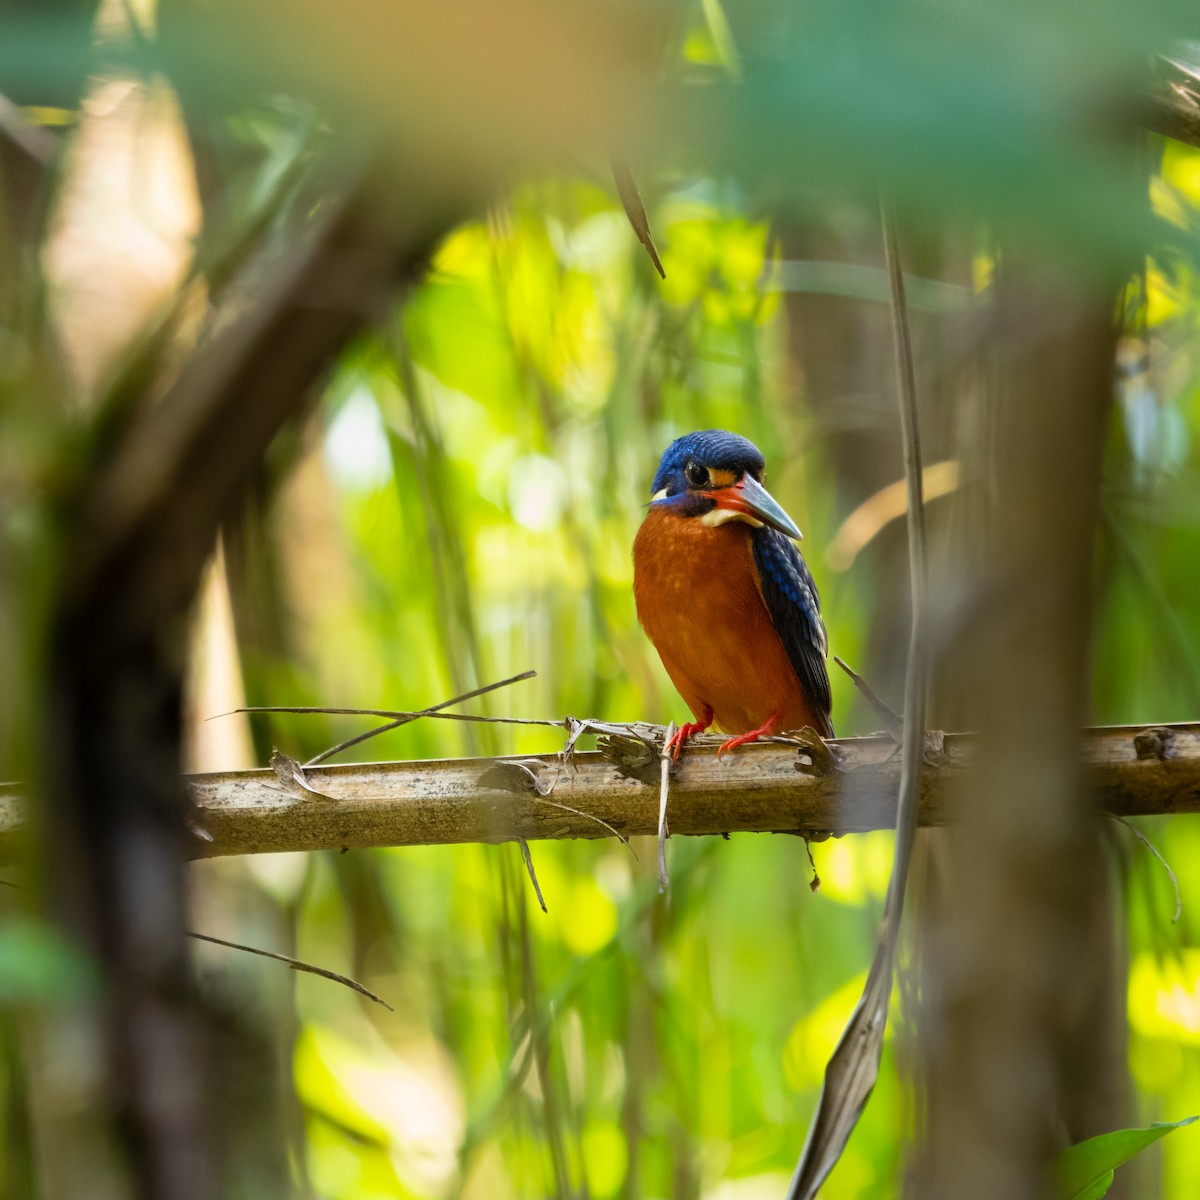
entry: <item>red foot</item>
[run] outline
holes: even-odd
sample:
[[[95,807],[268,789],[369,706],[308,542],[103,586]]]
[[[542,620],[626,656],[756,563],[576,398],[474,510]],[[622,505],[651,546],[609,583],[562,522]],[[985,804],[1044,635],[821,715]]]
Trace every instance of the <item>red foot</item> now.
[[[780,717],[780,713],[774,713],[759,728],[734,737],[724,742],[717,752],[718,759],[724,753],[773,734],[778,724]]]
[[[673,761],[678,761],[680,753],[687,739],[694,734],[706,731],[712,723],[713,711],[706,707],[702,721],[696,722],[686,722],[680,727],[666,744],[665,752],[669,753],[673,751]]]

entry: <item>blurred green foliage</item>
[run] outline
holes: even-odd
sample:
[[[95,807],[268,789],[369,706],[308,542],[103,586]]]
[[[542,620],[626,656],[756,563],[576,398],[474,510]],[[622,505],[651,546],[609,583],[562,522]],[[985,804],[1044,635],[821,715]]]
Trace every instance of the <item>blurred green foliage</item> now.
[[[314,421],[281,437],[243,522],[226,537],[247,701],[416,708],[532,666],[539,677],[471,705],[495,715],[665,720],[686,715],[633,617],[630,548],[659,452],[678,433],[711,426],[737,429],[765,451],[772,490],[803,529],[835,652],[867,671],[892,702],[904,612],[894,523],[836,572],[823,555],[848,513],[900,476],[873,193],[882,182],[913,226],[910,252],[931,459],[952,457],[971,384],[944,360],[969,357],[971,321],[987,303],[995,222],[1081,258],[1151,252],[1130,282],[1097,568],[1094,722],[1186,721],[1200,710],[1200,349],[1200,152],[1153,142],[1149,204],[1113,147],[1079,135],[1186,10],[1173,4],[730,4],[689,5],[661,116],[674,138],[651,166],[634,158],[668,276],[658,281],[599,167],[527,175],[439,245],[428,278],[338,364]],[[536,843],[531,849],[550,912],[538,911],[516,846],[469,846],[204,862],[195,867],[197,924],[209,933],[282,948],[360,979],[396,1006],[392,1015],[324,981],[208,946],[195,950],[204,986],[233,995],[288,1047],[299,1129],[292,1148],[297,1191],[333,1200],[415,1197],[639,1196],[746,1200],[783,1195],[832,1049],[857,996],[874,943],[890,859],[890,837],[871,833],[812,846],[820,890],[798,839],[758,836],[670,843],[671,892],[658,896],[651,845]],[[1180,877],[1182,919],[1160,866],[1114,827],[1114,860],[1128,888],[1130,1055],[1140,1117],[1147,1121],[1200,1111],[1200,881],[1186,867],[1200,856],[1200,823],[1179,817],[1143,823]],[[202,265],[236,259],[245,239],[278,245],[311,196],[290,181],[340,134],[304,106],[253,90],[225,95],[231,50],[205,26],[150,61],[215,117],[237,167],[197,250]],[[36,406],[35,318],[6,276],[0,334],[22,350],[0,365],[5,548],[31,572],[46,535],[40,499],[74,446],[72,417]],[[897,1066],[905,1051],[903,1003],[872,1103],[823,1193],[830,1200],[892,1197],[916,1115]],[[46,993],[86,986],[67,955],[17,916],[0,928],[0,1001],[11,1015]],[[557,750],[547,730],[420,721],[359,749],[366,758]],[[55,26],[35,21],[0,43],[0,75],[31,88],[50,65],[70,71]],[[312,755],[358,725],[285,716],[255,719],[255,749]],[[1191,1197],[1200,1173],[1200,1141],[1188,1130],[1167,1141],[1140,1194]],[[5,673],[24,680],[36,651],[37,617],[17,614],[0,588],[3,642]],[[843,678],[834,677],[834,720],[843,735],[874,728]],[[144,69],[150,48],[136,41],[105,49],[112,70]],[[5,763],[22,772],[23,713],[4,715]],[[10,1116],[24,1085],[14,1067],[0,1094]],[[246,44],[270,59],[279,49],[266,35]],[[834,368],[863,365],[852,386]]]
[[[339,517],[325,544],[292,547],[309,579],[336,580],[294,632],[304,651],[285,666],[304,696],[281,693],[277,670],[248,676],[254,702],[308,699],[415,708],[478,682],[535,666],[540,677],[479,703],[499,715],[679,719],[686,715],[633,618],[629,548],[660,448],[691,427],[733,426],[764,447],[774,491],[798,519],[821,587],[833,649],[856,662],[885,593],[886,537],[865,546],[849,572],[835,575],[821,557],[839,521],[831,429],[809,407],[790,350],[779,241],[738,195],[698,180],[660,195],[653,212],[668,279],[659,285],[611,195],[594,184],[557,179],[521,185],[483,221],[458,229],[438,251],[431,275],[378,338],[358,347],[333,381],[313,440]],[[781,1194],[803,1137],[827,1057],[862,985],[887,880],[891,837],[872,833],[812,847],[822,887],[812,894],[803,846],[788,839],[744,836],[702,845],[672,842],[672,893],[655,895],[651,848],[535,843],[532,851],[550,914],[538,912],[514,847],[387,851],[311,865],[289,885],[267,884],[297,916],[300,953],[339,969],[358,970],[399,1008],[391,1017],[315,980],[298,980],[297,1087],[308,1116],[310,1170],[320,1195],[516,1195],[588,1194],[756,1197]],[[1176,249],[1152,261],[1142,282],[1140,356],[1123,379],[1108,470],[1096,669],[1096,723],[1189,718],[1199,680],[1178,650],[1200,646],[1200,611],[1192,600],[1200,414],[1192,324],[1198,311],[1191,259]],[[1171,891],[1159,866],[1114,829],[1129,882],[1131,1055],[1142,1115],[1171,1117],[1200,1107],[1200,893],[1184,867],[1200,849],[1194,820],[1144,822],[1182,878],[1184,919],[1170,926]],[[826,1191],[831,1198],[894,1196],[901,1148],[914,1116],[889,1046],[879,1089]],[[371,755],[411,757],[556,749],[552,732],[506,727],[490,738],[459,724],[422,722],[390,736]],[[1200,154],[1172,148],[1153,187],[1190,224],[1199,210]],[[1200,1149],[1186,1134],[1164,1147],[1162,1196],[1190,1195]],[[315,752],[329,735],[278,717],[258,742]],[[253,861],[200,867],[216,889],[230,873],[267,881],[292,868]],[[844,734],[873,728],[843,680],[835,678],[835,719]],[[284,506],[275,523],[283,546],[292,538]]]

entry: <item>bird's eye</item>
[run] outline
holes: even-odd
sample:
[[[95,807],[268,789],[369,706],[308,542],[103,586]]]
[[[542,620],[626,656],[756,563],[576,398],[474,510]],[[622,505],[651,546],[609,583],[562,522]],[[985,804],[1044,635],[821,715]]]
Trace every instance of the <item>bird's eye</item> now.
[[[705,486],[709,481],[708,471],[702,466],[694,462],[689,462],[685,467],[685,475],[689,484],[693,487],[700,488]]]

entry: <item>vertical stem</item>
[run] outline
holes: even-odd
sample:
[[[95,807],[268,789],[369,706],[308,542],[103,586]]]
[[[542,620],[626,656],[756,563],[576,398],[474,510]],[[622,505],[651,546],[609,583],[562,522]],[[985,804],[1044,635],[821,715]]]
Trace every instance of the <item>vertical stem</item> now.
[[[967,598],[945,634],[967,703],[966,719],[981,731],[979,759],[964,786],[962,828],[950,832],[949,899],[942,927],[933,929],[923,983],[922,1029],[927,1121],[912,1193],[926,1200],[965,1196],[993,1200],[1043,1195],[1047,1160],[1062,1142],[1097,1132],[1098,1103],[1114,1078],[1097,1047],[1114,1021],[1100,963],[1111,954],[1112,933],[1097,822],[1079,767],[1079,732],[1086,710],[1094,538],[1106,417],[1110,408],[1114,346],[1111,293],[1009,248],[995,289],[993,339],[999,385],[991,443],[992,501],[982,529],[969,530],[960,551],[962,582],[949,590]],[[985,548],[980,573],[968,568],[981,539]]]
[[[861,998],[826,1068],[821,1096],[788,1193],[788,1200],[812,1200],[838,1160],[868,1100],[878,1074],[891,991],[895,953],[916,830],[924,740],[927,659],[925,621],[925,574],[926,552],[921,459],[915,382],[904,285],[893,221],[885,205],[880,204],[891,292],[901,424],[908,493],[908,530],[911,577],[912,621],[906,678],[896,842],[882,928]]]
[[[908,549],[912,614],[905,682],[901,771],[894,864],[887,899],[887,916],[893,941],[898,934],[906,884],[916,832],[921,767],[923,758],[928,670],[925,591],[927,554],[926,525],[923,496],[923,470],[914,366],[903,275],[899,255],[894,219],[885,203],[881,205],[885,247],[892,300],[892,316],[907,497]]]

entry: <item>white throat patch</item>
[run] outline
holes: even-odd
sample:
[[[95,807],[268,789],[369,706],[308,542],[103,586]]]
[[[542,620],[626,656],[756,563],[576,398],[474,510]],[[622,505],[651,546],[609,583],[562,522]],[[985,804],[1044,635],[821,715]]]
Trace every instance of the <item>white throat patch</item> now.
[[[763,523],[748,514],[733,510],[718,507],[700,517],[701,523],[712,528],[733,520],[742,521],[756,528],[762,527]]]

